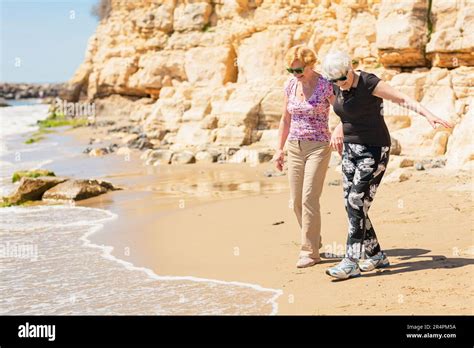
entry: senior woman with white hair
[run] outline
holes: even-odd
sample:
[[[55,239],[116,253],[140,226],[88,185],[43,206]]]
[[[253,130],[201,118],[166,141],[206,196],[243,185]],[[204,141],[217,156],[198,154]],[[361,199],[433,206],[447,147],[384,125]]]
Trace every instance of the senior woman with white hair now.
[[[341,122],[332,133],[330,145],[342,155],[342,164],[344,199],[349,225],[345,257],[339,264],[326,270],[327,275],[340,279],[344,279],[359,276],[361,271],[369,271],[389,265],[388,257],[381,249],[372,223],[367,213],[384,173],[388,162],[391,143],[390,135],[382,114],[383,98],[423,115],[434,129],[438,124],[445,127],[453,127],[450,123],[437,117],[415,100],[393,88],[375,75],[361,70],[353,70],[351,58],[344,52],[333,52],[326,55],[322,67],[323,76],[333,83],[334,94],[330,99],[334,112],[341,118]]]

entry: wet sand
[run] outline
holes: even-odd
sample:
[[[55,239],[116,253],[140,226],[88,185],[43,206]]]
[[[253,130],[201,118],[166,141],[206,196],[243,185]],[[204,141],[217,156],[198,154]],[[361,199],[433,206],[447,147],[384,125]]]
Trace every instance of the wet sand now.
[[[107,209],[120,216],[90,238],[94,243],[114,246],[113,255],[141,267],[147,267],[159,275],[190,276],[257,284],[267,288],[280,289],[284,292],[278,299],[278,314],[473,314],[474,302],[473,184],[471,175],[466,172],[457,173],[439,169],[416,172],[407,182],[381,184],[369,213],[381,244],[389,256],[392,266],[383,270],[364,273],[362,277],[345,281],[333,281],[323,271],[340,260],[326,257],[324,252],[336,252],[345,244],[347,225],[342,196],[342,187],[327,184],[342,177],[335,167],[329,168],[321,201],[323,224],[323,262],[310,268],[296,269],[295,264],[299,249],[299,228],[289,204],[288,176],[266,177],[262,173],[274,167],[270,162],[252,167],[247,164],[198,164],[149,167],[143,165],[138,152],[133,152],[128,161],[114,154],[101,158],[84,158],[85,171],[97,161],[108,161],[102,177],[125,189],[80,202],[76,205]],[[81,129],[65,132],[83,141],[90,134]]]

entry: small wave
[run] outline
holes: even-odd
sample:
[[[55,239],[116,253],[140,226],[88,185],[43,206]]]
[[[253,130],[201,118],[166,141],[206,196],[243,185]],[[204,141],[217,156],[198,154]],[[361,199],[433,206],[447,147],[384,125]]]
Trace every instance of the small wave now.
[[[1,108],[0,117],[0,123],[2,126],[0,130],[0,136],[4,137],[8,135],[26,133],[24,132],[34,131],[37,127],[37,121],[47,118],[49,106],[41,104],[39,105],[30,105],[16,106]]]
[[[1,257],[4,274],[0,289],[0,314],[185,314],[225,314],[276,314],[278,310],[277,299],[283,291],[263,287],[259,285],[233,281],[224,281],[188,276],[160,276],[147,268],[135,266],[131,263],[112,255],[113,247],[94,244],[88,238],[103,227],[104,223],[116,218],[115,214],[101,209],[72,206],[41,206],[37,207],[13,207],[0,209],[0,241],[4,251],[7,246],[36,246],[37,254],[35,258]]]

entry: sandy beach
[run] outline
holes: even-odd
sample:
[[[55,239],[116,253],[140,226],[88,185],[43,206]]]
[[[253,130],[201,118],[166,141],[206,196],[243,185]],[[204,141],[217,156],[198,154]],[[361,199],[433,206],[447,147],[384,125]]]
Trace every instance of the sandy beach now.
[[[60,209],[9,208],[14,214],[3,211],[2,222],[14,232],[2,236],[12,243],[32,243],[38,247],[40,262],[28,263],[28,267],[20,260],[13,260],[5,290],[17,302],[7,313],[105,314],[275,314],[282,315],[393,314],[473,314],[474,303],[473,182],[471,172],[428,167],[420,172],[412,167],[403,169],[410,176],[407,181],[389,180],[396,172],[401,156],[392,157],[385,180],[380,187],[369,214],[377,232],[382,247],[390,258],[391,266],[347,281],[334,281],[325,274],[325,269],[339,262],[346,242],[347,220],[343,202],[340,167],[335,153],[328,170],[321,201],[323,246],[320,251],[323,262],[309,268],[297,269],[295,265],[299,249],[299,226],[290,205],[287,175],[274,176],[274,164],[268,162],[255,165],[244,163],[199,163],[149,166],[141,159],[142,151],[131,149],[129,156],[114,153],[97,157],[83,153],[93,138],[102,140],[93,147],[120,141],[105,127],[82,127],[70,129],[66,127],[45,135],[44,139],[33,145],[22,144],[29,134],[17,135],[6,144],[21,153],[22,161],[14,162],[15,151],[3,158],[14,167],[4,167],[5,171],[39,165],[55,172],[57,176],[103,179],[123,189],[80,201]],[[40,282],[36,268],[53,276],[53,286],[44,289],[47,303],[35,309],[36,303],[29,305],[22,296],[25,291],[33,293],[34,288],[15,280],[15,272],[23,270]],[[43,234],[49,238],[38,239]]]
[[[386,269],[365,273],[362,277],[345,281],[332,281],[323,270],[336,263],[346,239],[346,217],[342,200],[342,187],[334,184],[341,177],[335,166],[329,167],[322,198],[323,234],[322,262],[310,268],[296,269],[295,264],[299,249],[299,228],[289,204],[288,176],[266,177],[263,173],[274,168],[272,163],[251,166],[247,164],[203,164],[144,166],[139,158],[140,152],[133,152],[127,161],[116,155],[107,155],[107,168],[102,177],[125,189],[75,203],[80,206],[105,209],[117,214],[118,218],[105,224],[103,228],[90,237],[93,243],[114,246],[112,254],[139,267],[146,267],[161,276],[184,276],[249,283],[283,291],[277,300],[279,315],[386,314],[473,314],[474,283],[473,204],[473,182],[468,172],[453,173],[441,168],[414,172],[408,181],[383,183],[369,212],[382,246],[389,256],[392,265]],[[84,141],[90,134],[82,128],[66,132],[78,141]],[[87,166],[98,158],[85,158],[83,164]]]

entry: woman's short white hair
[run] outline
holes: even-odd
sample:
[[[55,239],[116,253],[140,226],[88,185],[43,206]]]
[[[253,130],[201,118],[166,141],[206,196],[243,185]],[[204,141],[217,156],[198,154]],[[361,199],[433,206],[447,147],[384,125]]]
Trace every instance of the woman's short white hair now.
[[[325,56],[323,60],[322,67],[322,71],[325,78],[330,79],[336,79],[346,75],[349,70],[352,68],[351,59],[347,53],[340,51],[332,51]]]

